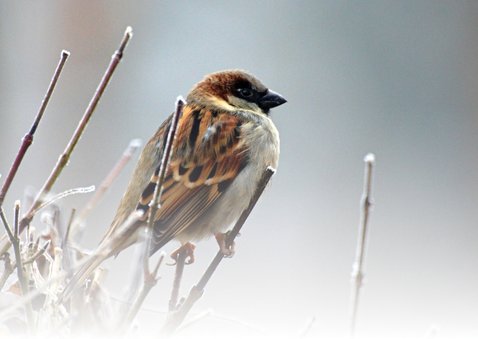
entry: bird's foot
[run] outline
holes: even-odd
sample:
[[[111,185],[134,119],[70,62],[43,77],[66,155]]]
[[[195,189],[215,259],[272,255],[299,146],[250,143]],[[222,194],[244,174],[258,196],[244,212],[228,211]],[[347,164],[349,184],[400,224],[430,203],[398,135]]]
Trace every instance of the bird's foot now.
[[[195,260],[194,251],[196,247],[193,243],[189,242],[188,242],[179,247],[178,249],[171,253],[171,257],[174,261],[175,262],[171,265],[175,265],[178,261],[183,260],[188,265],[194,263]]]
[[[227,238],[228,236],[228,232],[225,233],[219,233],[215,234],[216,239],[222,253],[226,258],[232,258],[235,253],[235,241],[230,244],[226,243]]]

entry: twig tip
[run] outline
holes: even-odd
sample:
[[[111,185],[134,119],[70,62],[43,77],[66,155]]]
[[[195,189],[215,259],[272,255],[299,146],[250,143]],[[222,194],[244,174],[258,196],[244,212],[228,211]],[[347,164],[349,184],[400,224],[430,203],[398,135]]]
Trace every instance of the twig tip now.
[[[116,53],[120,60],[121,58],[123,53],[129,41],[132,37],[133,36],[132,27],[130,26],[129,25],[126,29],[122,40],[120,46],[116,52]]]
[[[133,34],[133,30],[131,26],[127,26],[125,31],[125,35],[126,35],[130,38],[131,38]]]
[[[375,154],[373,153],[368,153],[364,158],[364,162],[368,164],[374,164],[375,162]]]
[[[185,100],[182,96],[178,96],[176,100],[176,106],[181,106],[185,105]]]
[[[70,56],[70,52],[66,50],[62,50],[61,55],[62,58],[66,58]]]
[[[138,138],[139,139],[132,139],[129,144],[129,147],[135,149],[140,148],[142,144],[142,140]]]

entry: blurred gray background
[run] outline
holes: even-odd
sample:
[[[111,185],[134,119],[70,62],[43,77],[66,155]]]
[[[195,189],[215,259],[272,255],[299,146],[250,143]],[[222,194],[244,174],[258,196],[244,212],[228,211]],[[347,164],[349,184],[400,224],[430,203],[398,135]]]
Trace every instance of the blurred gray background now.
[[[432,327],[438,329],[438,338],[476,338],[478,334],[478,209],[476,205],[478,197],[478,2],[474,1],[156,1],[0,1],[0,172],[5,176],[41,101],[62,49],[72,52],[32,145],[5,202],[10,216],[14,200],[22,197],[25,187],[40,188],[76,126],[128,24],[133,27],[134,37],[88,128],[55,188],[57,192],[79,186],[98,185],[132,138],[148,139],[173,108],[176,95],[186,95],[191,86],[209,72],[230,68],[246,69],[289,100],[271,114],[280,132],[282,145],[280,166],[276,176],[246,224],[234,258],[223,263],[194,310],[195,314],[211,308],[215,312],[195,328],[209,325],[235,333],[293,337],[315,316],[311,337],[340,338],[347,334],[351,266],[355,250],[363,174],[363,156],[370,151],[378,156],[373,189],[374,201],[366,260],[366,276],[357,328],[360,338],[424,338]],[[83,245],[91,248],[98,242],[112,218],[133,167],[131,162],[89,221]],[[140,326],[155,328],[167,307],[173,268],[166,265],[162,270],[162,278],[138,317]],[[213,239],[198,244],[197,263],[187,268],[182,294],[188,293],[218,248]],[[110,260],[110,283],[120,296],[129,259],[122,255],[116,260]],[[65,211],[84,205],[88,195],[63,200]]]

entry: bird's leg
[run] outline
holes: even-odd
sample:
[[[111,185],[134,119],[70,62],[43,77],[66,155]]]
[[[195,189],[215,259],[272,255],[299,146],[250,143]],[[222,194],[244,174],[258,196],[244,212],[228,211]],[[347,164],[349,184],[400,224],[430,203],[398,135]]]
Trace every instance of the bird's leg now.
[[[191,242],[187,242],[180,247],[171,254],[171,258],[175,261],[174,264],[177,262],[180,255],[184,255],[185,257],[185,263],[188,265],[194,263],[195,259],[194,252],[196,246],[192,243]]]
[[[228,232],[224,233],[216,233],[215,236],[216,239],[222,253],[223,253],[224,257],[229,258],[233,257],[233,256],[235,252],[235,242],[230,243],[232,244],[227,244],[226,241],[228,234]]]

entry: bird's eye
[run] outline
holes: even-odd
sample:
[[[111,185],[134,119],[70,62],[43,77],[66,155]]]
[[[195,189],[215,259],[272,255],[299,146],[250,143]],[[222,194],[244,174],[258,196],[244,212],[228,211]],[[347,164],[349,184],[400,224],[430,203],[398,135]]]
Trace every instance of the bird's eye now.
[[[254,91],[250,88],[240,88],[239,87],[238,92],[243,98],[249,98],[253,97],[254,93]]]

